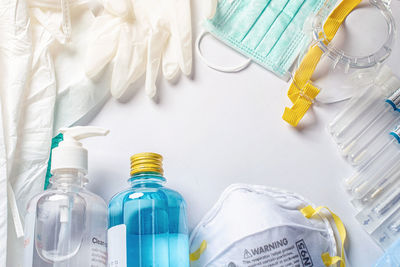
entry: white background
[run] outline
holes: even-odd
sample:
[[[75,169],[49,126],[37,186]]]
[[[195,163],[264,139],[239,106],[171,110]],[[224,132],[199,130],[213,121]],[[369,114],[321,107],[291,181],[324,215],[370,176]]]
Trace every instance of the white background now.
[[[355,219],[355,211],[350,203],[350,199],[342,184],[343,179],[349,176],[353,170],[341,157],[326,129],[327,125],[346,103],[329,104],[316,104],[296,130],[281,119],[285,106],[291,106],[285,93],[290,85],[254,63],[241,73],[231,74],[220,73],[207,68],[194,53],[192,77],[182,77],[172,84],[160,78],[158,85],[158,101],[149,100],[144,93],[143,84],[136,85],[137,89],[132,88],[132,94],[122,102],[111,99],[89,124],[111,129],[109,136],[84,140],[89,152],[89,163],[90,189],[108,201],[116,193],[128,187],[130,165],[129,158],[133,153],[152,151],[164,155],[164,165],[167,186],[180,192],[187,202],[190,228],[194,227],[217,199],[222,191],[229,185],[236,182],[260,184],[281,188],[299,193],[317,205],[326,205],[338,214],[346,225],[348,232],[346,251],[349,266],[371,266],[383,252],[364,231]],[[339,33],[346,49],[357,51],[379,48],[385,37],[385,25],[377,12],[370,16],[361,12],[350,16]],[[230,65],[239,63],[243,58],[225,46],[209,37],[202,44],[205,56],[215,63]],[[200,33],[200,0],[192,3],[194,38]],[[400,52],[395,50],[388,63],[399,77]],[[396,20],[400,21],[400,0],[393,3]]]

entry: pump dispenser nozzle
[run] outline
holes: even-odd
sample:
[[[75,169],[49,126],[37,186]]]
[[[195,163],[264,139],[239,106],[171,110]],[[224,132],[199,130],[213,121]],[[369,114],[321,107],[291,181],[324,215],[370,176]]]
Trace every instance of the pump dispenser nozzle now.
[[[60,129],[60,131],[64,136],[64,140],[60,142],[58,147],[53,149],[52,155],[51,170],[52,175],[56,170],[65,169],[75,169],[87,173],[88,165],[87,161],[88,157],[88,153],[86,149],[82,145],[79,140],[91,137],[98,136],[104,136],[108,134],[109,130],[103,128],[90,126],[75,126],[77,127],[65,128]]]

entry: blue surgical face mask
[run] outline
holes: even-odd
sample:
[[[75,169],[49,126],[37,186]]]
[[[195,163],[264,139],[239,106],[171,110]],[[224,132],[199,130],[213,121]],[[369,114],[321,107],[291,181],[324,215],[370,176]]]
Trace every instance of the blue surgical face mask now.
[[[388,267],[399,266],[400,264],[400,239],[392,245],[386,252],[378,261],[375,266],[376,267]]]
[[[205,25],[205,29],[213,35],[242,54],[284,79],[288,79],[290,75],[289,71],[296,59],[307,47],[311,41],[311,35],[303,31],[305,22],[323,8],[326,14],[332,9],[337,0],[219,0],[215,16],[211,19],[206,21]],[[234,68],[233,71],[239,70],[239,68]]]

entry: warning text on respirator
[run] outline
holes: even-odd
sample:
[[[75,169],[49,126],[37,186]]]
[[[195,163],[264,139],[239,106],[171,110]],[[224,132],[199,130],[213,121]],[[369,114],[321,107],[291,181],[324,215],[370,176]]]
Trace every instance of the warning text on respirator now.
[[[287,243],[279,248],[269,249],[265,246],[252,249],[245,249],[243,253],[243,265],[247,267],[254,267],[258,266],[267,267],[312,267],[313,265],[311,258],[309,254],[305,242],[302,240],[298,240],[295,245],[287,246]]]

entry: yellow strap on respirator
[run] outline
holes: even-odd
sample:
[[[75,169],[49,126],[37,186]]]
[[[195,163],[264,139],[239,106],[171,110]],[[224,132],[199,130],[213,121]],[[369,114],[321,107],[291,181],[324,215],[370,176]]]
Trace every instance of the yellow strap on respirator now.
[[[204,240],[203,240],[199,248],[195,251],[189,255],[190,262],[191,261],[197,261],[200,257],[201,255],[207,247],[207,242]]]
[[[330,266],[340,261],[340,267],[345,267],[345,263],[344,246],[346,238],[346,230],[344,225],[340,218],[328,208],[323,206],[318,207],[314,209],[312,206],[306,206],[306,207],[300,210],[300,211],[306,218],[310,218],[316,214],[319,213],[320,210],[324,209],[328,210],[332,217],[334,221],[341,240],[341,256],[330,256],[328,252],[322,254],[321,256],[322,260],[325,265],[326,266]]]

